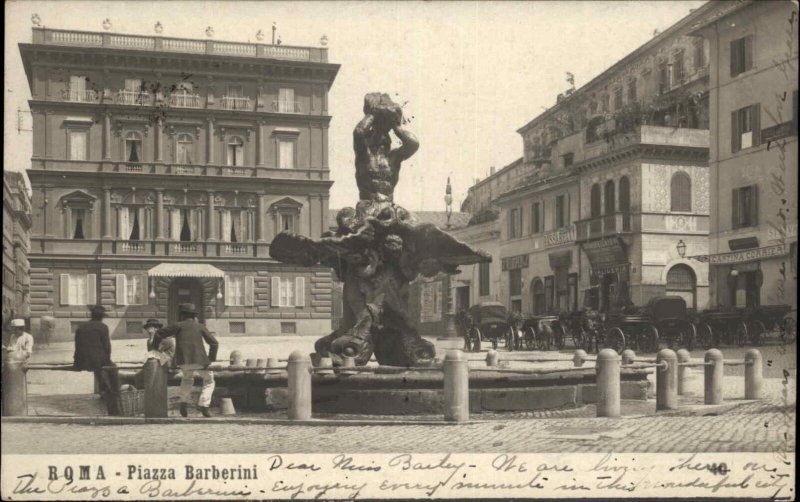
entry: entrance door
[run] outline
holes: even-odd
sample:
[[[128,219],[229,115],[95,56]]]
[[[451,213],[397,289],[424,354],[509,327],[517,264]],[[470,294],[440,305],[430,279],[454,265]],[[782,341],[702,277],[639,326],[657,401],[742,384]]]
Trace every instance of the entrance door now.
[[[457,300],[456,312],[460,311],[461,309],[465,310],[470,308],[470,286],[463,286],[456,288],[456,302]]]
[[[183,303],[190,303],[194,304],[198,313],[198,320],[204,321],[204,295],[203,286],[200,281],[194,278],[175,278],[170,285],[169,292],[169,324],[174,323],[178,321],[178,306]]]

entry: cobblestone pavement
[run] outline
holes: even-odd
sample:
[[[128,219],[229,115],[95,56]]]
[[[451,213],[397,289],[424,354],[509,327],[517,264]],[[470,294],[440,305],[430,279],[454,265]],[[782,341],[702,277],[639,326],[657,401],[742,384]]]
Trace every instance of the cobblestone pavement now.
[[[345,450],[351,453],[380,453],[400,451],[422,453],[457,452],[653,452],[795,451],[794,423],[796,416],[795,408],[766,403],[746,403],[718,416],[676,416],[654,415],[613,419],[584,417],[572,418],[489,420],[465,424],[431,425],[427,424],[334,426],[195,423],[96,426],[68,424],[3,423],[2,453],[53,454],[81,453],[92,454],[139,453],[256,453],[265,452],[288,453],[333,453]]]

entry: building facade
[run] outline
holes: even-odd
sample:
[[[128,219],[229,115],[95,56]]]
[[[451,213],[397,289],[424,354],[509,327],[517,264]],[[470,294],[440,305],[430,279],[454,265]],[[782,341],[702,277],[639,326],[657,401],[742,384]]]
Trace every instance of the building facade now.
[[[329,178],[328,149],[328,93],[339,67],[327,62],[327,49],[58,30],[34,27],[32,43],[19,45],[31,92],[30,107],[33,119],[33,150],[29,177],[33,191],[33,233],[31,241],[31,312],[34,319],[47,314],[56,318],[55,339],[70,338],[75,324],[87,318],[87,305],[102,304],[109,310],[112,336],[139,335],[145,317],[175,321],[178,303],[191,302],[198,306],[200,317],[217,335],[324,334],[329,331],[331,314],[331,273],[326,269],[302,269],[284,266],[269,258],[269,243],[279,231],[290,230],[316,238],[327,229]]]
[[[30,284],[30,268],[28,257],[30,246],[31,218],[31,204],[29,192],[22,173],[13,171],[4,171],[3,180],[3,263],[2,286],[2,309],[4,325],[6,320],[13,316],[28,318],[30,314],[29,304]]]
[[[711,294],[711,305],[745,307],[785,304],[797,308],[796,282],[797,278],[798,84],[798,7],[796,2],[746,2],[718,2],[715,9],[696,23],[696,34],[710,45],[710,104],[712,117],[710,160],[711,181],[710,185],[711,211],[709,255]]]

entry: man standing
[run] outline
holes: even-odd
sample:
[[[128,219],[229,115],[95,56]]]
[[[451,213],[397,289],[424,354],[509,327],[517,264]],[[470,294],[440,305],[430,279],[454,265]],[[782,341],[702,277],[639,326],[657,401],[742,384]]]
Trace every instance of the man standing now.
[[[31,356],[34,344],[34,340],[32,336],[24,330],[25,326],[24,320],[18,318],[11,320],[10,326],[12,331],[8,345],[3,347],[8,351],[10,357],[26,360]]]
[[[218,342],[210,332],[196,318],[197,313],[194,304],[184,303],[179,306],[179,322],[158,331],[162,338],[175,337],[175,363],[182,371],[182,376],[180,388],[180,412],[183,417],[188,417],[187,405],[190,400],[195,374],[199,375],[203,381],[203,386],[198,402],[198,407],[204,417],[210,417],[209,407],[215,384],[213,372],[207,369],[210,363],[216,360]],[[209,351],[207,356],[203,341],[209,345]]]
[[[79,371],[94,371],[96,380],[99,384],[101,394],[106,402],[109,415],[114,416],[120,415],[118,399],[120,384],[119,386],[118,373],[116,369],[104,370],[103,366],[114,366],[111,360],[111,347],[108,326],[101,321],[105,316],[105,308],[99,305],[90,308],[90,321],[82,324],[76,329],[75,338],[74,368]]]

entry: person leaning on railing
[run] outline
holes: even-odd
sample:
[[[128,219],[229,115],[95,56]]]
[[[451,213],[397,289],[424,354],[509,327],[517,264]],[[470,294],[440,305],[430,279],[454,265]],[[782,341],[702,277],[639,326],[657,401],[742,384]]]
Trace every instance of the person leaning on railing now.
[[[120,389],[118,371],[114,369],[106,369],[102,367],[115,366],[111,359],[111,347],[108,326],[101,321],[107,315],[104,307],[99,305],[90,307],[90,321],[83,323],[76,329],[75,336],[74,369],[78,371],[93,371],[96,379],[99,384],[101,394],[106,402],[109,415],[114,416],[120,415],[118,398]]]
[[[175,336],[164,337],[158,332],[164,325],[156,319],[148,319],[145,323],[143,327],[145,331],[148,335],[146,359],[154,358],[159,360],[161,366],[166,366],[171,370],[176,347]],[[138,389],[144,389],[144,369],[138,371],[134,377],[134,386]]]

